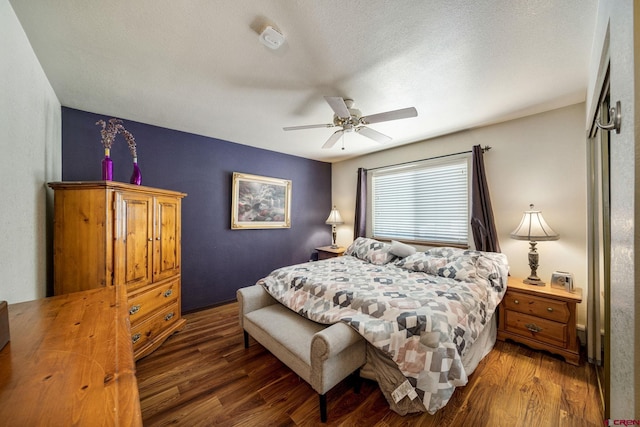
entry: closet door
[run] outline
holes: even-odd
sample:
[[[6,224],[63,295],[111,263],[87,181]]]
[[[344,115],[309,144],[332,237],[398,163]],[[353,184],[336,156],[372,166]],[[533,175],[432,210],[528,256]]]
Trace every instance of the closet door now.
[[[127,286],[128,291],[144,286],[152,282],[153,216],[153,196],[137,193],[115,192],[115,202],[117,237],[114,258],[116,277],[115,284],[123,284]]]
[[[595,365],[605,418],[609,418],[609,409],[606,403],[609,399],[610,355],[609,333],[610,327],[610,313],[611,237],[610,160],[610,137],[609,132],[601,129],[595,122],[606,123],[610,122],[609,111],[610,105],[609,72],[607,67],[603,77],[598,108],[589,132],[587,143],[588,177],[588,252],[589,260],[587,330],[587,360]]]
[[[156,281],[166,278],[172,277],[180,274],[180,268],[181,254],[180,250],[181,230],[180,226],[181,222],[180,211],[181,213],[181,201],[179,198],[159,196],[155,198],[154,252],[154,257],[153,280]]]

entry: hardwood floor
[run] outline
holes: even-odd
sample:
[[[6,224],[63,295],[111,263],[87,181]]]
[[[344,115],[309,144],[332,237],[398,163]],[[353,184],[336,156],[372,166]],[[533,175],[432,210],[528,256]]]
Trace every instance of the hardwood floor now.
[[[238,304],[233,303],[186,315],[187,323],[185,329],[173,335],[153,353],[137,362],[137,374],[144,426],[179,425],[190,426],[303,426],[320,425],[317,393],[302,380],[255,341],[251,340],[249,349],[244,349],[242,332],[238,323]],[[554,426],[603,426],[595,372],[592,367],[584,362],[578,367],[567,364],[561,358],[512,343],[498,342],[492,352],[482,361],[465,386],[457,388],[448,405],[434,415],[424,414],[401,416],[389,410],[388,405],[375,382],[364,380],[359,394],[355,394],[349,378],[327,393],[328,426]]]

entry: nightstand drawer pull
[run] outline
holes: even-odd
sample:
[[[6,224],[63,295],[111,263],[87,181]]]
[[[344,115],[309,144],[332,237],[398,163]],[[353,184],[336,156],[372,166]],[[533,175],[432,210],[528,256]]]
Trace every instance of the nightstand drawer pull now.
[[[132,336],[132,342],[133,344],[137,343],[140,339],[141,338],[141,334],[139,333],[137,333]]]
[[[131,307],[129,311],[129,314],[132,315],[136,314],[140,309],[142,307],[139,305],[135,305]]]
[[[514,304],[519,304],[519,300],[515,299],[517,300],[514,300]]]
[[[555,310],[551,307],[548,307],[547,310],[548,312],[552,312]]]
[[[172,289],[168,289],[163,293],[165,294],[163,294],[165,298],[166,298],[172,295]]]
[[[171,312],[167,314],[164,318],[165,321],[169,321],[170,320],[174,317],[174,313],[172,312]]]
[[[543,328],[539,327],[536,325],[532,323],[528,323],[530,324],[525,324],[526,329],[527,329],[532,332],[537,333],[541,332]]]

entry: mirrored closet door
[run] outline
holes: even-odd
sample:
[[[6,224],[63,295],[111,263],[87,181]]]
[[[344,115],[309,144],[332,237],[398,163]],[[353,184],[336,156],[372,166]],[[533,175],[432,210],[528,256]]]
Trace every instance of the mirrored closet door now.
[[[588,264],[589,280],[588,301],[587,342],[588,361],[595,365],[605,418],[609,418],[607,405],[609,393],[609,345],[608,341],[609,321],[610,252],[610,232],[609,131],[602,130],[595,122],[609,123],[609,81],[607,68],[602,79],[601,93],[597,110],[590,128],[587,143],[588,196]]]

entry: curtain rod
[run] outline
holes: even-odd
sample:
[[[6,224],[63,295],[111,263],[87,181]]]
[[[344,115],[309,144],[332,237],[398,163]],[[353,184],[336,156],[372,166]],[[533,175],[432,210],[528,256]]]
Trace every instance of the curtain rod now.
[[[415,163],[423,161],[436,159],[448,157],[463,154],[472,153],[472,150],[448,154],[427,158],[420,159],[389,165],[381,166],[373,168],[365,169],[368,171],[392,167],[399,166],[407,164]],[[492,147],[487,145],[481,148],[483,153],[489,151]]]

